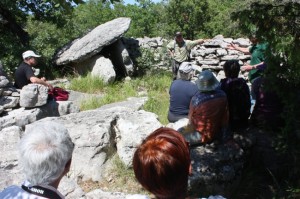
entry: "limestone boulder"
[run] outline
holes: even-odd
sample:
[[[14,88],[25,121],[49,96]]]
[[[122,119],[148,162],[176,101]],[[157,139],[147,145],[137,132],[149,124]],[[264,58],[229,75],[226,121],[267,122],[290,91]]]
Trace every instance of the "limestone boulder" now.
[[[22,129],[19,127],[15,126],[11,126],[0,130],[0,143],[1,147],[0,160],[0,187],[1,191],[4,188],[13,184],[19,184],[21,181],[20,169],[18,166],[18,158],[17,145],[20,140]]]
[[[38,107],[46,104],[47,103],[48,95],[48,87],[45,86],[40,84],[29,84],[25,86],[24,86],[21,91],[20,94],[20,106],[23,107],[27,108]]]
[[[127,167],[131,167],[132,163],[133,155],[136,149],[145,138],[151,133],[158,128],[163,126],[158,120],[158,116],[153,113],[147,112],[140,110],[141,111],[128,113],[120,114],[116,122],[115,129],[116,133],[117,151],[120,158],[124,163]]]
[[[19,102],[19,98],[17,97],[7,96],[3,96],[1,97],[0,98],[0,105],[3,106],[4,109],[14,108],[18,106]]]
[[[81,38],[75,40],[65,46],[55,55],[54,60],[57,65],[64,65],[73,62],[80,62],[97,54],[105,47],[113,43],[122,37],[123,35],[129,28],[131,20],[130,18],[121,17],[105,23],[98,26],[90,32]]]
[[[6,76],[0,76],[0,88],[2,88],[8,86],[9,82],[9,81]]]
[[[103,82],[107,84],[108,83],[114,82],[114,81],[116,77],[116,73],[114,69],[114,66],[110,60],[102,56],[101,56],[96,59],[94,66],[92,66],[92,68],[91,75],[96,77],[100,77],[103,81]]]

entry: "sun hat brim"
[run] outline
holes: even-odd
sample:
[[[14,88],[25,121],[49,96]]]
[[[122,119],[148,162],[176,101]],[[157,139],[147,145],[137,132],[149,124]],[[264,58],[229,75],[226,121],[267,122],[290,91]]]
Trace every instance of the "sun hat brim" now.
[[[217,87],[218,89],[219,83],[219,82],[215,76],[214,76],[212,72],[207,70],[208,71],[204,71],[199,74],[198,78],[195,82],[197,86],[200,91],[211,91],[216,90]]]

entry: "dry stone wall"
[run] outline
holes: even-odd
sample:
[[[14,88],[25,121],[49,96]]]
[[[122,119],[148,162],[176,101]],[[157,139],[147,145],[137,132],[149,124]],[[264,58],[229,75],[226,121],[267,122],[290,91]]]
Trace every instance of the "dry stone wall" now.
[[[225,48],[231,43],[237,44],[242,47],[249,47],[251,43],[249,39],[241,38],[236,39],[230,38],[225,38],[221,35],[217,35],[209,41],[204,43],[200,45],[195,46],[192,50],[190,55],[191,61],[194,65],[198,66],[199,70],[198,71],[209,69],[213,71],[217,75],[218,79],[224,78],[223,66],[226,61],[234,59],[239,60],[240,65],[243,65],[250,60],[250,56],[236,50],[232,50]],[[170,41],[160,37],[152,38],[145,37],[136,39],[132,38],[122,38],[123,42],[127,49],[131,58],[135,59],[141,55],[141,48],[149,49],[153,52],[156,59],[159,62],[158,67],[163,68],[167,70],[171,70],[171,65],[170,60],[166,46]],[[247,79],[247,72],[241,72],[240,75]]]

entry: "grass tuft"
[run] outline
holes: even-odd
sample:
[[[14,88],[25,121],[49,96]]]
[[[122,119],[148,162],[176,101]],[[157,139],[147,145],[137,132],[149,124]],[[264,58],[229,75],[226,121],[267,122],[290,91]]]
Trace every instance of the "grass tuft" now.
[[[105,87],[105,84],[102,79],[98,77],[94,77],[89,73],[88,75],[84,77],[80,76],[76,78],[72,79],[69,88],[71,90],[75,90],[80,92],[89,93],[97,93],[102,92]]]
[[[76,78],[71,81],[70,90],[76,90],[81,92],[90,93],[102,93],[104,97],[92,97],[85,100],[81,102],[80,107],[81,110],[90,110],[98,108],[104,105],[116,102],[125,100],[129,97],[148,96],[148,100],[144,106],[144,110],[157,114],[161,123],[166,124],[168,123],[167,116],[169,104],[169,89],[172,79],[172,75],[168,72],[161,70],[156,70],[151,72],[145,76],[141,78],[135,78],[129,81],[120,82],[116,82],[112,84],[105,85],[101,79],[93,77],[89,74],[85,77],[80,77]]]

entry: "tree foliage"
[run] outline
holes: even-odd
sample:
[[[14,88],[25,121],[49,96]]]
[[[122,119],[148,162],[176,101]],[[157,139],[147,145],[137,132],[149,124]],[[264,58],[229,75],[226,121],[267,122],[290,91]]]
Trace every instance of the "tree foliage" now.
[[[277,147],[278,151],[284,154],[287,169],[284,177],[289,187],[287,192],[292,194],[294,185],[299,188],[298,177],[300,173],[299,168],[300,165],[299,156],[300,147],[299,149],[300,107],[300,55],[300,1],[275,0],[273,1],[256,1],[249,4],[245,9],[237,11],[233,15],[233,19],[239,22],[241,30],[246,34],[254,30],[256,31],[257,35],[260,39],[268,42],[269,44],[266,76],[268,76],[268,80],[272,88],[276,90],[284,103],[284,110],[283,117],[285,120],[285,128],[280,132],[276,132],[277,138]],[[286,198],[294,198],[292,195]]]
[[[170,29],[169,31],[173,36],[176,31],[182,31],[185,35],[185,37],[192,40],[198,37],[202,34],[203,36],[204,23],[211,17],[207,13],[209,7],[208,5],[208,1],[188,0],[183,1],[179,0],[169,0],[166,9],[167,15],[167,19]]]
[[[72,28],[77,34],[79,36],[91,30],[99,25],[111,20],[115,18],[112,8],[111,9],[112,4],[109,2],[102,3],[102,1],[96,0],[91,0],[83,4],[79,5],[74,11],[71,19],[70,20],[72,23],[72,27],[66,27],[64,28],[68,29]]]
[[[273,86],[284,96],[287,106],[291,106],[293,99],[297,99],[295,95],[299,95],[295,91],[300,85],[300,29],[300,2],[292,1],[277,0],[275,1],[271,1],[265,2],[257,1],[251,4],[243,10],[235,12],[233,15],[233,19],[238,20],[240,25],[241,30],[243,30],[245,34],[250,33],[255,28],[257,36],[262,40],[267,41],[270,45],[268,56],[269,57],[268,64],[268,74],[276,79],[281,79],[281,83]]]
[[[1,39],[0,48],[5,50],[0,52],[1,61],[5,67],[6,71],[10,74],[13,73],[15,68],[21,60],[21,53],[28,49],[35,49],[31,42],[32,38],[29,34],[26,28],[27,20],[28,18],[39,21],[44,22],[48,22],[56,24],[60,27],[64,26],[67,21],[66,21],[68,14],[71,14],[75,4],[84,2],[81,0],[1,0],[0,5],[0,37]]]
[[[238,23],[235,21],[231,20],[231,13],[240,7],[241,1],[225,0],[209,0],[208,2],[209,6],[208,11],[206,14],[210,16],[210,20],[205,21],[204,31],[206,36],[211,37],[215,36],[216,35],[221,34],[226,37],[232,37],[236,38],[240,35],[240,31],[238,27]]]
[[[142,37],[146,36],[149,37],[164,36],[165,34],[162,27],[166,26],[165,25],[164,15],[165,17],[163,4],[159,3],[154,3],[150,0],[138,0],[136,4],[132,5],[124,5],[123,3],[119,3],[115,4],[113,12],[115,13],[115,17],[119,17],[123,16],[131,18],[131,25],[129,30],[126,34],[126,36],[133,37]]]

